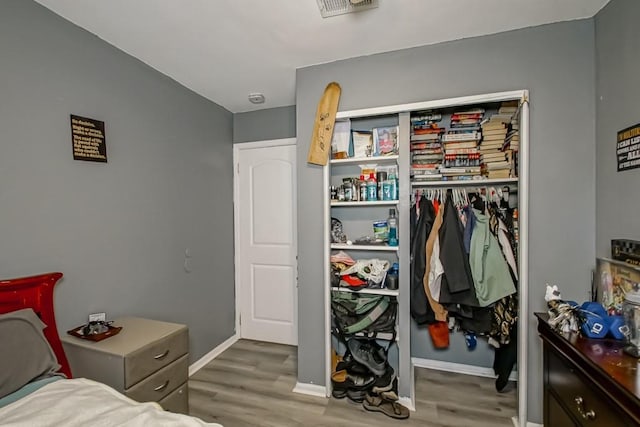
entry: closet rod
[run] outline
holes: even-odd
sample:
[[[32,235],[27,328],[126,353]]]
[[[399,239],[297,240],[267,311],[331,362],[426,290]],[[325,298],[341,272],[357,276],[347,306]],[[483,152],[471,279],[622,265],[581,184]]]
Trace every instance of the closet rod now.
[[[435,181],[431,182],[411,182],[411,187],[414,188],[437,187],[481,187],[494,186],[513,184],[517,184],[519,179],[517,178],[506,178],[504,179],[483,179],[475,180],[471,179],[467,180]]]

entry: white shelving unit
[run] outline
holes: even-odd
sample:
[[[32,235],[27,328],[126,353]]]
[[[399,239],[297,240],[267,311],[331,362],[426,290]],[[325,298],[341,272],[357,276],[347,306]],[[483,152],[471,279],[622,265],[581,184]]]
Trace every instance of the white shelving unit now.
[[[358,290],[353,290],[348,288],[342,287],[331,287],[331,291],[336,291],[356,293],[366,294],[381,295],[392,296],[396,297],[400,295],[398,290],[382,289],[372,289],[366,288]]]
[[[331,207],[361,207],[384,206],[397,206],[400,202],[397,200],[386,200],[384,201],[348,201],[350,202],[342,201],[331,201]]]
[[[382,156],[364,157],[356,158],[338,159],[334,159],[330,160],[330,164],[335,165],[353,165],[376,164],[380,165],[389,164],[394,164],[398,161],[399,155],[389,155],[387,156]]]
[[[409,254],[408,250],[409,234],[408,224],[409,166],[406,161],[409,157],[408,143],[409,113],[396,113],[383,116],[381,123],[376,115],[364,115],[369,126],[374,127],[376,122],[381,126],[399,126],[398,140],[399,144],[399,155],[360,158],[332,159],[324,169],[325,193],[325,248],[326,266],[330,265],[330,255],[340,250],[346,252],[354,259],[366,257],[379,257],[399,264],[399,284],[403,283],[408,284],[409,270]],[[325,321],[327,366],[329,367],[332,347],[330,328],[331,317],[330,294],[335,291],[354,292],[361,294],[390,296],[395,298],[398,303],[396,342],[392,345],[397,346],[397,360],[393,359],[393,364],[399,378],[399,391],[406,405],[412,408],[410,368],[411,364],[409,334],[408,287],[399,286],[398,290],[365,288],[357,290],[341,287],[331,287],[328,274],[325,281],[326,289],[325,305],[326,315]],[[398,192],[399,200],[355,201],[330,201],[329,186],[341,183],[341,178],[358,175],[359,167],[388,167],[395,164],[398,172]],[[400,246],[376,245],[364,245],[331,243],[329,238],[331,218],[336,217],[345,223],[345,231],[352,240],[364,234],[365,226],[369,236],[372,232],[371,226],[374,221],[387,217],[390,208],[396,209],[399,220],[398,237]],[[331,392],[330,367],[326,373],[327,395]],[[346,227],[346,223],[352,224],[360,222],[349,231]],[[404,224],[402,218],[407,218]]]
[[[398,252],[399,248],[398,246],[378,245],[354,245],[333,243],[330,246],[332,250],[337,250],[360,251],[375,251],[394,252]]]
[[[358,292],[396,296],[398,303],[397,328],[399,395],[403,404],[413,410],[415,397],[414,368],[411,361],[410,330],[410,239],[409,226],[410,196],[414,189],[432,187],[480,187],[506,185],[517,185],[520,244],[518,249],[519,267],[519,320],[518,367],[527,367],[527,344],[529,329],[528,290],[528,211],[529,108],[528,90],[495,93],[337,112],[336,120],[351,120],[352,126],[360,120],[370,124],[378,119],[395,121],[398,126],[398,138],[399,154],[395,156],[332,160],[323,168],[324,196],[324,265],[329,267],[331,253],[337,250],[352,251],[374,251],[389,252],[397,257],[399,265],[399,290],[363,289]],[[471,180],[463,181],[440,181],[411,183],[409,174],[410,168],[410,116],[412,112],[421,112],[447,108],[496,103],[511,100],[521,100],[519,167],[519,178]],[[398,164],[399,200],[376,202],[330,202],[330,189],[332,172],[343,167],[347,168],[373,164],[380,165]],[[361,211],[365,218],[372,208],[380,210],[390,206],[395,207],[398,214],[399,247],[336,244],[330,241],[331,218],[335,209],[348,212],[352,217]],[[331,394],[331,321],[330,294],[332,290],[347,290],[331,286],[328,270],[325,279],[325,356],[327,396]],[[527,421],[526,406],[527,402],[526,369],[518,369],[518,419]]]

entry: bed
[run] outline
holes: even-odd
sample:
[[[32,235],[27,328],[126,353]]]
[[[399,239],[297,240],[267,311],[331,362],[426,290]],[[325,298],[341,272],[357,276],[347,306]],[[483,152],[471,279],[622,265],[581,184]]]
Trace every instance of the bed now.
[[[104,426],[215,426],[222,427],[218,424],[207,423],[197,418],[165,411],[155,402],[136,402],[105,385],[85,378],[72,378],[71,371],[57,331],[53,302],[53,290],[63,273],[50,273],[36,276],[0,281],[0,423],[4,426],[79,426],[95,425]]]

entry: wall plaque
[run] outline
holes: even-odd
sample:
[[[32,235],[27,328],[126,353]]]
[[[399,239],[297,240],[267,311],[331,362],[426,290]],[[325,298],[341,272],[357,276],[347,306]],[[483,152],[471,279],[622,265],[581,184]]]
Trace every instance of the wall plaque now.
[[[81,160],[97,162],[107,162],[105,131],[105,127],[104,122],[71,114],[71,130],[73,149],[73,156],[74,160]]]
[[[622,130],[617,133],[616,155],[617,159],[617,171],[623,171],[640,167],[640,123],[636,125]]]

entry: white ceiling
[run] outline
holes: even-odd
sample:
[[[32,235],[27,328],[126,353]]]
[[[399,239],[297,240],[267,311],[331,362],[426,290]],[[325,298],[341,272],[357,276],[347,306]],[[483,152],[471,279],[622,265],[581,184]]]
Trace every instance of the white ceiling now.
[[[348,58],[556,22],[592,17],[610,0],[379,0],[379,8],[323,19],[314,0],[35,0],[51,10],[191,89],[234,113],[295,104],[295,68]],[[266,98],[265,105],[252,105],[247,98],[249,92],[263,92]]]

